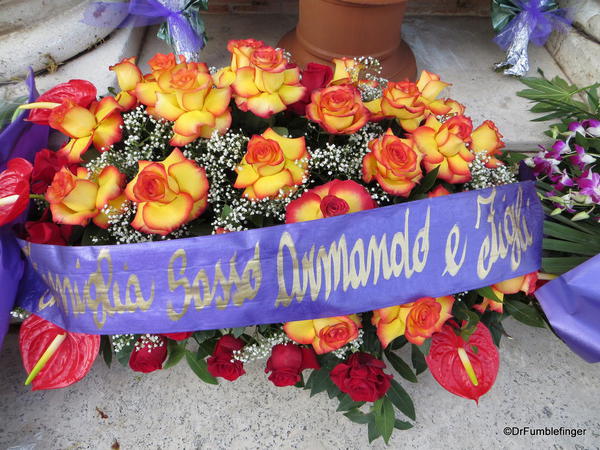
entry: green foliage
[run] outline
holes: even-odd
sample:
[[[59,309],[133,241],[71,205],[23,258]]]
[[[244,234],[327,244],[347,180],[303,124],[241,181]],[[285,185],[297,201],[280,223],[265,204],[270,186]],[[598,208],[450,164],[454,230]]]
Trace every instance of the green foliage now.
[[[415,383],[417,382],[417,378],[415,374],[408,364],[397,355],[390,350],[386,349],[385,354],[386,357],[392,366],[402,377],[411,382]]]
[[[102,335],[101,338],[100,351],[107,366],[110,367],[112,362],[113,353],[112,349],[112,345],[110,341],[110,336],[106,335]]]
[[[525,324],[530,326],[544,328],[546,327],[546,323],[541,313],[535,306],[527,304],[517,300],[506,298],[504,303],[504,307],[507,313],[508,313],[517,320]]]
[[[218,384],[217,380],[208,372],[207,364],[204,357],[201,353],[194,353],[189,350],[185,350],[185,356],[189,366],[192,370],[200,379],[206,383],[211,384]]]
[[[169,339],[167,343],[168,357],[162,369],[167,369],[172,367],[179,363],[185,355],[187,340],[184,340],[180,342],[174,341]]]
[[[560,119],[564,124],[571,121],[592,118],[600,119],[600,103],[598,97],[598,91],[599,83],[581,88],[570,84],[558,76],[550,80],[545,77],[543,71],[539,70],[541,77],[525,77],[520,80],[529,88],[517,92],[518,96],[531,100],[534,104],[530,111],[544,115],[533,120],[536,121],[543,121]],[[578,99],[579,95],[586,98],[585,102]]]

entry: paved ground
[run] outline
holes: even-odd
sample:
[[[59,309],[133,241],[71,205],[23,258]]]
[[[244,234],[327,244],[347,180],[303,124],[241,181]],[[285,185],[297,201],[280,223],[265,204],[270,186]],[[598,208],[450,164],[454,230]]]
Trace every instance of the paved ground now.
[[[85,380],[67,389],[38,393],[21,386],[25,376],[18,353],[16,335],[9,335],[0,354],[0,448],[47,449],[110,448],[116,440],[122,449],[244,449],[248,448],[361,449],[368,446],[365,427],[350,422],[335,411],[336,405],[323,394],[311,400],[306,392],[290,388],[276,388],[267,381],[259,362],[247,367],[248,375],[234,383],[226,382],[217,387],[205,385],[183,364],[173,369],[141,376],[117,365],[110,370],[99,360]],[[514,339],[504,341],[501,351],[501,368],[495,388],[476,405],[446,392],[426,373],[416,385],[403,383],[414,399],[418,415],[415,429],[395,434],[389,448],[463,449],[468,448],[581,448],[600,448],[600,367],[587,364],[574,355],[549,330],[533,330],[511,320],[506,327]],[[492,42],[487,20],[455,18],[409,18],[403,32],[417,55],[419,67],[442,73],[444,79],[454,84],[448,94],[467,104],[475,123],[487,118],[495,120],[512,149],[531,149],[539,142],[544,125],[530,123],[525,102],[513,95],[522,85],[517,81],[492,72],[491,66],[503,56]],[[227,39],[253,37],[275,44],[278,37],[294,25],[294,16],[208,16],[207,27],[211,40],[205,54],[210,65],[222,65],[228,60],[224,50]],[[551,427],[584,428],[585,436],[504,436],[504,427]],[[532,68],[541,66],[550,76],[560,72],[544,48],[531,51]],[[166,49],[153,38],[143,45],[141,60],[146,60],[154,51]],[[62,79],[79,76],[74,61],[63,68]],[[89,77],[102,86],[107,77],[91,73]],[[373,448],[386,448],[379,440]],[[131,36],[127,45],[134,47]]]
[[[100,359],[86,378],[76,385],[58,391],[32,392],[22,385],[26,375],[21,366],[16,335],[10,335],[0,356],[0,449],[108,449],[117,440],[122,449],[248,449],[271,448],[315,450],[320,449],[360,449],[368,447],[365,427],[352,423],[335,411],[336,403],[323,394],[310,399],[307,392],[292,388],[276,388],[266,379],[262,363],[253,363],[247,366],[247,375],[233,383],[225,382],[217,387],[204,384],[184,365],[143,376],[118,365],[109,370]],[[589,365],[573,354],[547,330],[535,330],[510,320],[506,328],[513,337],[502,344],[500,373],[493,389],[476,404],[448,393],[439,386],[428,373],[421,376],[418,384],[402,383],[414,399],[417,412],[416,426],[411,430],[395,433],[389,448],[463,449],[486,448],[522,449],[526,448],[591,449],[600,447],[600,425],[598,409],[600,394],[600,366]],[[504,436],[504,427],[560,427],[585,429],[585,435],[573,438],[566,436]],[[379,440],[373,447],[382,449],[386,446]],[[109,416],[103,419],[97,409]]]

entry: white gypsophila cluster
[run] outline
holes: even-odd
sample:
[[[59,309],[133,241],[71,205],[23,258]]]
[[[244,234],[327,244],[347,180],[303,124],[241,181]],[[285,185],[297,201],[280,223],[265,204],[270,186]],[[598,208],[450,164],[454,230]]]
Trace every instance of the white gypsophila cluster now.
[[[10,314],[13,318],[21,320],[24,320],[28,318],[31,314],[22,308],[18,307],[17,307],[11,311]]]
[[[116,166],[120,171],[132,178],[137,172],[138,162],[144,160],[161,160],[166,157],[165,150],[170,148],[169,142],[173,134],[172,129],[172,123],[164,119],[152,117],[146,113],[145,107],[140,105],[134,109],[123,114],[123,124],[122,129],[124,138],[120,144],[124,148],[112,146],[108,148],[98,157],[86,164],[89,171],[96,176],[108,165]]]
[[[240,132],[229,131],[223,135],[214,132],[210,139],[196,141],[186,146],[183,152],[186,157],[195,161],[205,169],[210,185],[208,199],[214,212],[213,229],[222,228],[228,231],[240,231],[248,229],[251,225],[262,226],[252,221],[258,219],[272,219],[279,222],[285,221],[285,210],[288,203],[303,191],[290,192],[282,189],[277,197],[259,200],[252,200],[242,196],[242,190],[234,187],[235,177],[235,169],[243,159],[249,139]],[[300,159],[299,164],[307,162]]]
[[[264,359],[270,356],[273,346],[280,344],[286,344],[292,342],[285,333],[279,333],[264,339],[257,343],[251,345],[247,345],[241,350],[234,350],[232,354],[232,358],[231,362],[240,361],[244,363],[257,360]]]
[[[340,348],[336,350],[332,351],[332,354],[338,358],[344,360],[348,353],[354,353],[359,351],[360,347],[363,343],[364,330],[359,329],[357,338]]]
[[[117,211],[110,207],[106,207],[102,210],[107,212],[109,224],[107,230],[109,234],[115,238],[117,244],[126,244],[148,242],[152,240],[152,236],[141,232],[135,229],[130,225],[137,211],[137,204],[130,202],[126,202],[121,211]],[[99,243],[94,241],[97,237],[93,236],[91,239],[93,243]]]
[[[137,351],[145,349],[150,353],[153,349],[163,347],[166,345],[165,340],[161,336],[152,334],[145,334],[140,336],[140,338],[135,342],[134,346],[134,350]]]
[[[391,199],[388,193],[383,190],[379,184],[375,184],[367,186],[367,190],[368,190],[372,198],[380,205],[390,203]]]
[[[469,165],[472,177],[471,181],[465,184],[465,190],[476,190],[513,183],[517,182],[516,176],[507,165],[499,165],[495,168],[489,168],[485,166],[491,159],[485,151],[475,153],[475,158]]]
[[[117,334],[111,336],[111,341],[113,349],[116,353],[122,352],[124,348],[132,345],[136,338],[135,334],[125,334],[121,335]]]
[[[309,167],[311,171],[316,171],[327,175],[329,179],[348,179],[359,181],[362,179],[362,162],[364,157],[369,151],[368,146],[369,142],[378,137],[383,133],[381,126],[375,123],[368,123],[355,133],[349,136],[347,143],[343,145],[337,145],[333,143],[328,143],[322,148],[317,148],[311,151],[311,158],[309,161]]]

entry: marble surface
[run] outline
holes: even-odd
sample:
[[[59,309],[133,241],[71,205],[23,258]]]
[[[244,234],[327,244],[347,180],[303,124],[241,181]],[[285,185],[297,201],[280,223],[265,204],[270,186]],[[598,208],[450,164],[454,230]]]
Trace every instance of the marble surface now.
[[[264,361],[246,364],[247,374],[233,383],[225,381],[218,386],[204,384],[193,374],[184,361],[174,368],[145,375],[133,372],[117,363],[110,370],[99,357],[87,378],[77,384],[61,390],[34,392],[22,385],[26,375],[21,365],[16,334],[8,335],[0,357],[0,449],[108,449],[117,441],[122,449],[262,449],[266,448],[314,450],[323,449],[363,449],[369,447],[365,427],[351,422],[335,410],[338,404],[323,393],[310,399],[308,392],[293,388],[277,388],[270,383],[263,371]],[[478,404],[455,396],[442,389],[428,373],[422,374],[417,385],[399,379],[415,402],[417,420],[414,428],[405,432],[396,430],[388,448],[380,439],[370,446],[375,449],[394,448],[458,449],[473,448],[522,449],[526,448],[597,449],[600,445],[600,416],[597,411],[600,394],[600,365],[591,365],[578,358],[548,330],[533,329],[509,319],[505,326],[512,339],[505,339],[501,346],[501,363],[496,385]],[[586,430],[584,436],[504,436],[504,427],[552,427],[579,428]]]

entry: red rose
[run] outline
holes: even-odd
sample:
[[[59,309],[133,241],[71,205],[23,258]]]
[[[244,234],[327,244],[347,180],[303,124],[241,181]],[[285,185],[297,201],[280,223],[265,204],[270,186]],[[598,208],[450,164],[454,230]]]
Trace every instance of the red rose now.
[[[88,81],[74,79],[56,86],[50,89],[36,99],[36,103],[42,102],[61,103],[65,100],[71,100],[78,105],[86,109],[96,98],[97,91],[94,85]],[[37,109],[32,109],[29,114],[28,121],[42,125],[48,125],[48,119],[52,110],[47,108],[41,108]]]
[[[300,373],[305,369],[319,369],[320,367],[313,349],[289,343],[290,344],[278,344],[273,347],[271,356],[268,360],[266,366],[265,373],[272,372],[268,379],[275,385],[279,387],[296,385],[300,380]]]
[[[32,243],[56,245],[66,246],[71,233],[72,226],[64,225],[59,225],[52,222],[41,222],[29,221],[25,223],[25,229],[27,233],[27,240]]]
[[[67,159],[66,155],[47,149],[43,149],[36,154],[32,173],[31,190],[33,194],[44,194],[51,183],[55,175],[63,166],[67,165]]]
[[[331,67],[316,63],[308,63],[307,67],[301,73],[301,78],[300,83],[307,88],[303,97],[301,100],[288,106],[288,109],[304,117],[306,105],[310,103],[312,91],[318,89],[326,87],[333,78],[333,72]]]
[[[29,203],[29,193],[30,185],[29,180],[32,168],[31,164],[27,160],[20,158],[14,158],[8,161],[6,169],[0,173],[0,226],[8,223],[19,217],[27,207]]]
[[[225,335],[220,338],[216,345],[212,356],[208,358],[207,363],[209,373],[215,377],[220,377],[230,381],[234,381],[242,375],[246,373],[243,367],[243,362],[233,359],[233,351],[242,349],[245,345],[243,340],[234,337],[230,335]]]
[[[346,362],[340,363],[330,371],[330,376],[335,385],[343,392],[348,394],[353,401],[362,401],[373,402],[384,396],[390,386],[390,381],[393,377],[382,371],[386,366],[384,362],[375,358],[368,353],[358,352],[351,355]]]
[[[138,339],[130,356],[129,363],[130,368],[135,371],[146,373],[152,372],[159,369],[162,369],[162,365],[167,356],[167,348],[165,339],[161,336],[156,335],[148,337],[144,335]]]
[[[164,334],[163,332],[162,336],[176,341],[182,341],[192,336],[193,332],[180,332],[178,333],[170,333]]]

